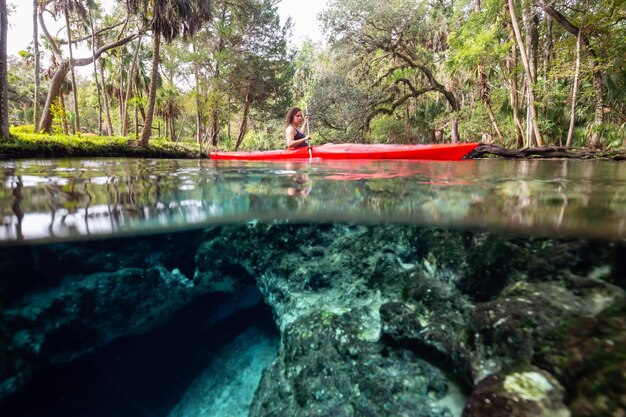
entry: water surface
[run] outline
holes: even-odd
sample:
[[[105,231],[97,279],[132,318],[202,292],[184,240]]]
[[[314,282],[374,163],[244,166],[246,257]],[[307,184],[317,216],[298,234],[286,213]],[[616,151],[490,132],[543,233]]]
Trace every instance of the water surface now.
[[[549,160],[476,160],[452,162],[384,161],[275,163],[186,160],[77,159],[0,162],[0,270],[5,278],[0,286],[0,415],[17,416],[231,416],[235,417],[282,415],[306,417],[327,409],[329,416],[346,407],[347,415],[460,416],[464,406],[484,407],[480,383],[493,375],[505,381],[513,363],[515,376],[537,377],[535,365],[554,376],[550,415],[580,414],[579,404],[619,404],[625,379],[610,372],[623,368],[626,248],[626,164],[613,162]],[[490,391],[506,409],[527,410],[528,404]]]
[[[549,235],[555,234],[618,239],[626,237],[626,164],[603,161],[539,160],[473,160],[449,162],[422,161],[242,162],[236,161],[119,159],[73,159],[0,161],[0,213],[1,217],[0,240],[3,244],[84,238],[95,236],[139,234],[257,220],[286,220],[313,222],[352,221],[373,223],[388,222],[470,228],[486,228]]]

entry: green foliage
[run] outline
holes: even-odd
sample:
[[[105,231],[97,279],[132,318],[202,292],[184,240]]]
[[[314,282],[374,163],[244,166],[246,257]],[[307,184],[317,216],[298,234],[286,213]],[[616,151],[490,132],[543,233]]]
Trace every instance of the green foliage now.
[[[283,121],[275,120],[266,123],[264,127],[258,130],[248,132],[245,137],[239,150],[262,150],[281,149],[285,147],[285,126]]]
[[[14,135],[25,134],[30,134],[35,133],[35,129],[34,125],[30,124],[32,125],[27,125],[13,126],[10,128],[10,132]]]
[[[618,126],[612,123],[603,123],[598,126],[591,124],[587,126],[586,133],[590,134],[596,131],[601,132],[602,144],[603,147],[609,149],[618,149],[626,146],[626,122]]]
[[[121,137],[108,137],[89,135],[52,135],[29,133],[33,126],[19,126],[9,129],[14,138],[0,142],[0,154],[8,154],[23,157],[33,156],[48,157],[97,156],[101,157],[110,156],[164,157],[181,158],[194,158],[200,156],[200,148],[194,143],[188,143],[175,145],[171,142],[163,140],[153,140],[148,147],[138,146],[134,141]]]
[[[295,52],[293,61],[294,71],[292,82],[292,88],[296,100],[300,100],[295,104],[303,108],[308,105],[311,99],[313,84],[317,69],[316,66],[321,57],[318,50],[322,47],[309,40],[308,40]]]
[[[60,103],[58,99],[51,105],[50,111],[53,117],[53,133],[56,134],[63,133],[63,123],[67,123],[67,117],[66,112],[64,108]]]
[[[246,149],[283,148],[284,142],[283,120],[286,109],[293,104],[310,110],[315,143],[369,141],[391,143],[422,142],[451,138],[451,120],[458,118],[461,138],[490,141],[507,146],[517,145],[510,92],[515,77],[521,126],[525,128],[526,103],[522,67],[504,0],[481,0],[479,12],[474,0],[430,2],[407,0],[331,0],[320,18],[329,42],[326,46],[307,41],[294,51],[287,50],[291,22],[280,22],[274,0],[212,0],[212,21],[199,25],[207,15],[209,3],[196,0],[152,2],[144,10],[142,1],[128,1],[135,13],[124,28],[133,32],[150,23],[172,44],[162,45],[156,126],[173,122],[180,141],[193,141],[196,134],[195,112],[199,112],[201,136],[208,138],[216,126],[219,148],[232,149],[232,139],[225,132],[227,126],[236,129],[245,110],[249,111],[248,132],[242,147]],[[593,84],[594,62],[590,53],[582,52],[573,144],[585,146],[593,133],[600,133],[600,145],[606,148],[624,147],[626,113],[626,30],[623,0],[570,1],[549,3],[574,26],[583,28],[603,81],[603,123],[595,125],[596,91]],[[576,37],[554,19],[549,33],[545,11],[530,2],[517,3],[518,18],[533,16],[537,22],[537,81],[535,90],[540,124],[548,145],[563,144],[568,133],[576,53]],[[129,102],[132,131],[135,109],[141,126],[148,98],[151,32],[142,36],[138,53],[138,74],[129,74],[136,42],[112,49],[100,57],[114,130],[120,131],[120,100],[132,78],[135,83]],[[33,122],[33,51],[31,47],[8,59],[9,119],[14,126]],[[83,132],[96,132],[105,112],[91,73],[77,72],[78,98]],[[91,9],[96,30],[126,19],[126,3],[121,1],[109,16],[95,3]],[[57,101],[52,109],[54,134],[62,132],[64,123],[73,121],[73,97],[66,91],[65,113]],[[90,46],[90,28],[76,21],[71,33],[87,40],[82,46]],[[486,106],[492,110],[503,139],[499,142]],[[454,111],[442,88],[455,97],[462,110]],[[119,33],[102,32],[101,44],[114,40]],[[42,76],[40,103],[44,99],[50,80]],[[527,26],[522,24],[523,38],[528,41]],[[50,67],[43,53],[42,69]],[[511,60],[513,51],[517,54],[516,66]],[[194,37],[175,37],[194,33]]]
[[[383,115],[372,120],[370,127],[371,129],[369,137],[372,143],[411,143],[414,141],[415,135],[410,125],[404,120],[394,116],[387,115]]]
[[[361,130],[365,127],[368,114],[366,109],[371,108],[373,100],[379,96],[367,90],[365,86],[359,84],[348,77],[332,71],[321,73],[314,82],[312,89],[312,94],[309,105],[309,109],[319,126],[333,131],[333,135],[343,141],[354,142]]]
[[[459,30],[453,32],[448,36],[448,40],[450,51],[446,64],[447,69],[453,73],[463,68],[472,70],[478,66],[500,61],[505,57],[506,53],[512,46],[512,41],[504,42],[505,37],[502,32],[502,28],[498,22],[488,21],[485,14],[472,14],[471,16]]]

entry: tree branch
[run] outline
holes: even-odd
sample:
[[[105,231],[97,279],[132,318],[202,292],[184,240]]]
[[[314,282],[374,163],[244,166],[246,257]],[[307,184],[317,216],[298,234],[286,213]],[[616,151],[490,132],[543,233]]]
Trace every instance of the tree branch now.
[[[94,36],[98,36],[103,33],[109,30],[111,30],[125,23],[126,22],[119,22],[115,24],[106,28],[101,29],[96,32],[93,34]],[[71,40],[73,44],[79,43],[87,40],[91,40],[92,39],[92,34],[88,34],[81,38]],[[65,45],[68,43],[67,40],[62,40],[58,42],[61,45]]]
[[[48,40],[54,56],[58,63],[63,60],[62,54],[56,43],[50,34],[45,24],[43,17],[43,10],[44,5],[39,7],[37,12],[39,23],[44,34],[44,35]]]
[[[110,49],[123,45],[137,38],[140,34],[145,33],[145,29],[141,31],[127,36],[123,38],[103,46],[95,51],[95,52],[91,57],[85,58],[75,59],[71,62],[72,66],[83,66],[91,64],[94,60],[99,58],[102,54]]]
[[[395,81],[396,86],[398,83],[403,83],[411,90],[412,96],[416,98],[427,92],[435,90],[431,87],[426,87],[419,90],[417,90],[409,80],[405,78],[400,78]]]

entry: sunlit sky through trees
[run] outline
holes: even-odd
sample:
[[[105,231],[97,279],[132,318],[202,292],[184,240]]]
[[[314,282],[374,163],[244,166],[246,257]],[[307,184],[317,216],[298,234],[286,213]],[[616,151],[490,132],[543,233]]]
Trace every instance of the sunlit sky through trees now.
[[[282,0],[277,7],[283,24],[290,15],[294,24],[291,45],[298,46],[304,39],[309,38],[314,41],[322,41],[322,34],[317,21],[317,15],[322,11],[328,0]],[[8,6],[12,11],[9,18],[8,51],[9,55],[15,55],[21,50],[25,50],[32,41],[32,1],[18,0],[8,0]],[[63,26],[61,22],[57,27],[51,24],[49,29],[54,33]],[[102,0],[108,10],[114,2],[110,0]],[[52,19],[46,19],[48,23]]]

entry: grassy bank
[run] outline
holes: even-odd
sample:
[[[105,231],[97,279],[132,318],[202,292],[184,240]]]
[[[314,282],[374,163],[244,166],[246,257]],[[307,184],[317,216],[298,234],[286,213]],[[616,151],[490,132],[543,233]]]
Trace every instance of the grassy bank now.
[[[147,147],[139,145],[137,141],[123,137],[112,137],[77,135],[51,135],[32,133],[32,126],[22,126],[10,129],[12,137],[8,139],[0,139],[0,159],[43,157],[49,158],[66,157],[132,157],[155,158],[199,158],[201,154],[200,148],[196,143],[182,142],[177,144],[173,142],[160,139],[152,139]]]

